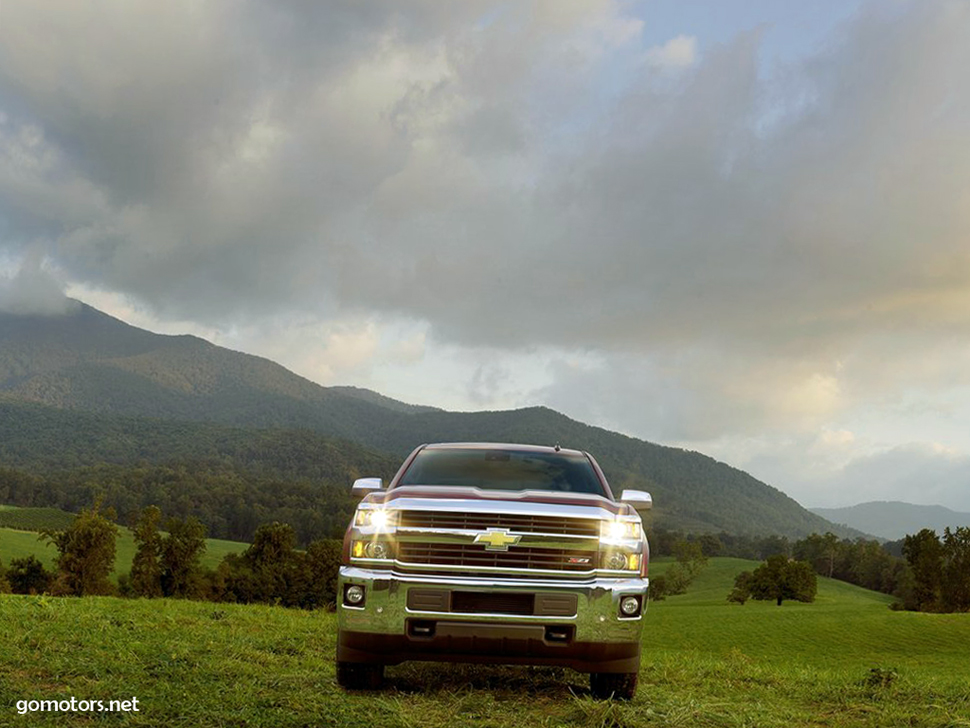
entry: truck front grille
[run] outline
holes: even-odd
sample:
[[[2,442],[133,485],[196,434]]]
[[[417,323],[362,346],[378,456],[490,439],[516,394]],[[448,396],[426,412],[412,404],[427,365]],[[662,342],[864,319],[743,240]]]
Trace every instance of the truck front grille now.
[[[490,551],[478,544],[451,544],[400,542],[398,546],[398,560],[404,564],[427,564],[462,567],[472,566],[502,569],[529,569],[585,572],[596,568],[597,551],[530,547],[512,547],[507,551]]]
[[[593,519],[575,518],[521,514],[483,513],[448,511],[415,511],[408,510],[400,512],[398,526],[404,528],[463,530],[483,530],[489,528],[507,528],[519,532],[594,537],[598,538],[600,534],[600,521]]]

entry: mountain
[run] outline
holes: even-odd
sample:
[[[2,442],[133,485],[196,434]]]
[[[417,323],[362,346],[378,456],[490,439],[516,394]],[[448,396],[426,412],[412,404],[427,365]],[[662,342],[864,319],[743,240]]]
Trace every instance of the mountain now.
[[[249,427],[305,427],[351,435],[364,432],[359,419],[377,418],[389,409],[401,412],[433,409],[415,407],[357,388],[324,388],[267,359],[225,349],[193,336],[158,335],[129,325],[82,303],[73,313],[57,316],[0,314],[0,392],[13,399],[41,403],[68,409],[169,419],[204,420]]]
[[[545,407],[495,412],[456,413],[402,403],[370,391],[349,387],[322,387],[266,359],[228,350],[192,336],[164,336],[135,328],[84,304],[63,316],[25,316],[0,313],[0,467],[20,466],[46,473],[79,461],[121,464],[134,462],[171,463],[209,442],[205,457],[237,461],[238,438],[260,440],[268,429],[295,431],[286,441],[304,442],[307,430],[321,437],[357,443],[386,461],[398,461],[419,443],[439,441],[504,441],[554,444],[588,450],[596,456],[615,489],[640,488],[652,491],[656,505],[654,524],[685,530],[799,536],[830,530],[844,536],[861,535],[809,512],[780,491],[739,470],[695,452],[653,444],[578,422]],[[306,450],[295,449],[289,454],[290,470],[313,471],[308,462],[326,448],[306,441]],[[234,428],[231,437],[218,428]]]
[[[359,398],[364,401],[370,402],[395,411],[412,413],[419,412],[441,412],[440,408],[422,405],[407,404],[380,394],[368,389],[351,386],[332,386],[327,389],[333,392]]]
[[[812,512],[835,523],[843,524],[888,540],[898,540],[909,534],[914,534],[925,528],[931,529],[941,534],[946,527],[970,526],[970,513],[957,512],[941,506],[916,505],[902,502],[886,501],[877,501],[839,508],[811,508]]]

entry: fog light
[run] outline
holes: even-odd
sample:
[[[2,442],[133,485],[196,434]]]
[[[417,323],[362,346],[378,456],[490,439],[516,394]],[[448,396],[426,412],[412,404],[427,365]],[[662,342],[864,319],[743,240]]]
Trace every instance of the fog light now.
[[[350,585],[345,590],[345,596],[344,594],[345,603],[356,606],[362,604],[365,595],[363,587],[358,585]]]
[[[389,550],[387,544],[381,541],[374,541],[366,544],[365,551],[368,558],[375,559],[387,559],[389,556]]]
[[[627,558],[625,554],[617,552],[614,552],[607,557],[606,568],[612,570],[625,570],[627,566]]]
[[[633,616],[637,614],[640,608],[639,598],[632,596],[623,597],[620,603],[620,610],[624,616]]]

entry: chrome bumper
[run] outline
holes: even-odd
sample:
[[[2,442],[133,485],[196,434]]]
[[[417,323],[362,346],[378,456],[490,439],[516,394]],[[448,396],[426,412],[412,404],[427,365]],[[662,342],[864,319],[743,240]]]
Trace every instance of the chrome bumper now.
[[[579,670],[612,672],[637,670],[643,611],[646,607],[647,579],[590,578],[586,580],[502,579],[413,574],[346,566],[341,568],[337,593],[338,609],[338,660],[392,664],[407,660],[432,660],[565,665]],[[557,616],[417,610],[409,607],[408,591],[428,588],[467,592],[577,596],[575,614]],[[621,597],[640,596],[642,611],[634,617],[622,617],[619,607]],[[348,585],[362,585],[366,595],[362,606],[348,606],[342,599]]]

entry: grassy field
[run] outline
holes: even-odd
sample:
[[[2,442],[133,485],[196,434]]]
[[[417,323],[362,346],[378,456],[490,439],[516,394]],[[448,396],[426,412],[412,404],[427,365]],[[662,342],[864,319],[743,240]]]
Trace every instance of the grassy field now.
[[[10,528],[0,528],[0,561],[6,566],[13,559],[33,554],[45,563],[48,568],[53,568],[57,554],[56,548],[51,544],[39,540],[37,532]],[[246,549],[249,544],[217,539],[206,539],[206,551],[201,560],[204,566],[215,568],[228,553],[238,553]],[[115,569],[112,573],[112,579],[116,581],[118,572],[128,572],[135,553],[135,544],[131,534],[127,528],[120,527],[116,547]]]
[[[19,507],[6,505],[0,505],[0,527],[23,530],[60,529],[68,527],[73,521],[75,514],[54,508]]]
[[[968,680],[970,615],[925,615],[889,611],[886,597],[822,578],[816,604],[726,604],[725,599],[735,573],[754,564],[732,559],[715,559],[697,581],[691,593],[650,605],[647,613],[640,687],[635,700],[626,704],[593,701],[588,695],[587,677],[568,670],[411,664],[388,668],[387,688],[375,694],[343,692],[334,682],[335,615],[324,612],[302,612],[269,607],[101,598],[75,599],[0,596],[0,725],[275,726],[529,727],[580,726],[591,728],[653,726],[865,726],[970,727],[970,684]],[[67,698],[106,700],[138,698],[141,712],[128,714],[17,714],[16,700]]]

